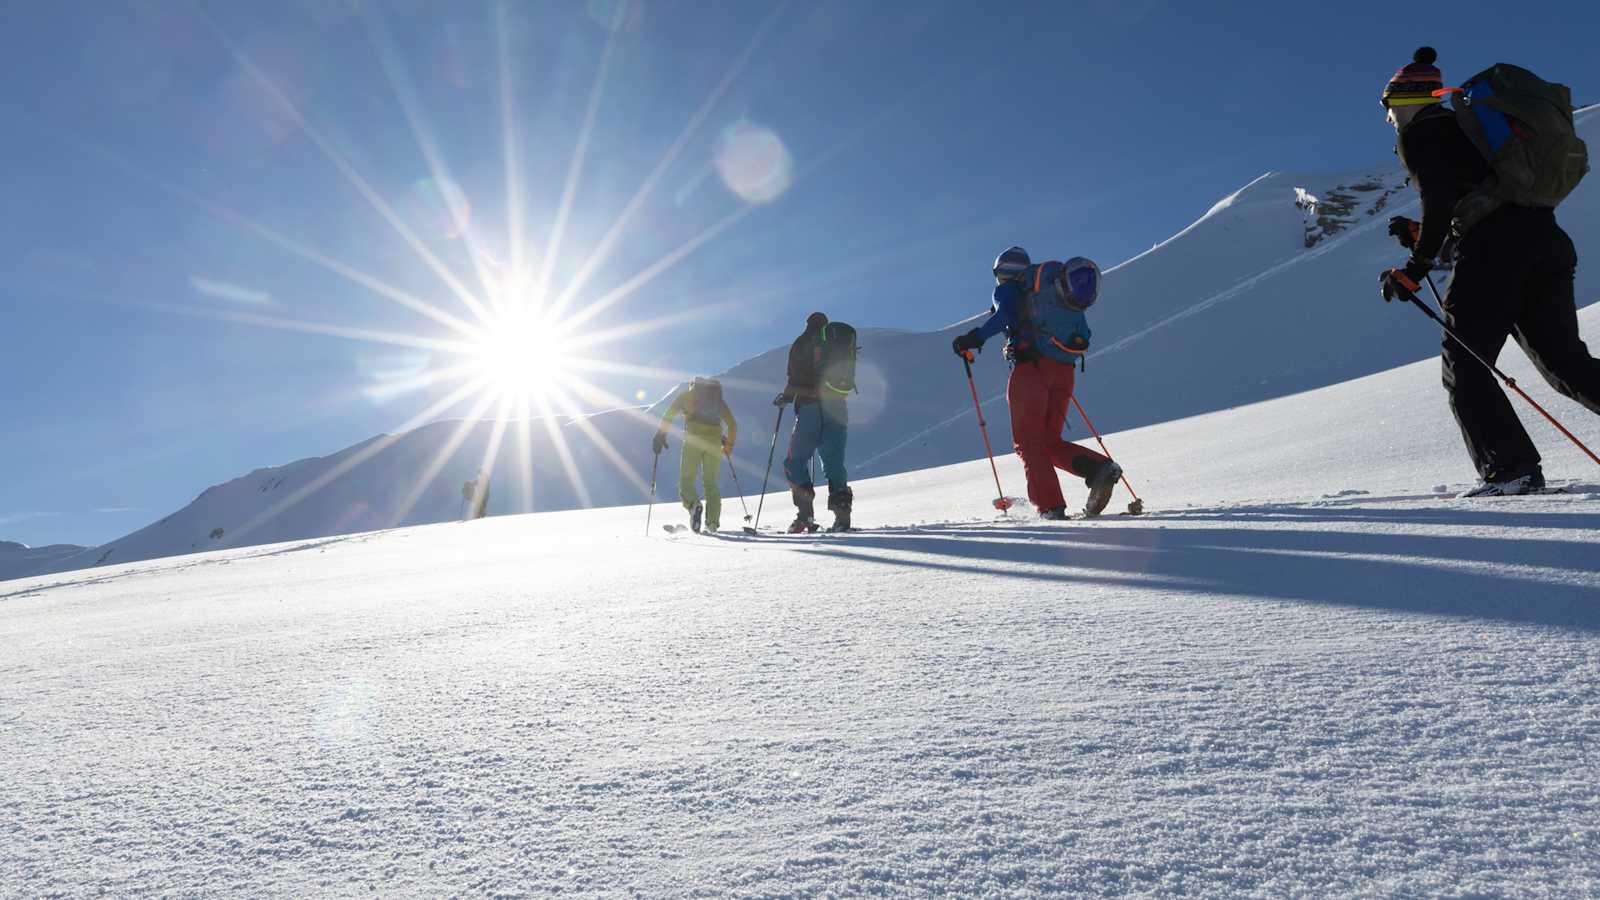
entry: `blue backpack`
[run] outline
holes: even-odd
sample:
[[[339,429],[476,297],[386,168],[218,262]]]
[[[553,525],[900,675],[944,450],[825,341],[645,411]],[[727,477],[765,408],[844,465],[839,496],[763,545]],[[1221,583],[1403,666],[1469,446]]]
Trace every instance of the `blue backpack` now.
[[[1026,329],[1031,333],[1031,342],[1040,354],[1055,361],[1076,364],[1088,350],[1091,333],[1084,311],[1097,301],[1101,278],[1099,268],[1087,258],[1075,257],[1064,262],[1050,261],[1033,266],[1024,285],[1027,294],[1022,311]]]

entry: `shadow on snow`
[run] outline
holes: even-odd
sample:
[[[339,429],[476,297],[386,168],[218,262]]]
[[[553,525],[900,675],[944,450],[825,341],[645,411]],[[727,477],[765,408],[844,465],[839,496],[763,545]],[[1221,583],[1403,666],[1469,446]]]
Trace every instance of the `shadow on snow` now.
[[[1161,525],[969,525],[861,532],[804,546],[803,552],[858,562],[1048,582],[1315,603],[1415,614],[1478,618],[1600,632],[1600,558],[1596,542],[1529,535],[1536,529],[1558,529],[1600,534],[1600,514],[1475,513],[1456,510],[1311,509],[1285,506],[1180,513]],[[1331,530],[1350,523],[1494,525],[1496,536]],[[1207,526],[1185,527],[1186,521],[1324,520],[1330,529]]]

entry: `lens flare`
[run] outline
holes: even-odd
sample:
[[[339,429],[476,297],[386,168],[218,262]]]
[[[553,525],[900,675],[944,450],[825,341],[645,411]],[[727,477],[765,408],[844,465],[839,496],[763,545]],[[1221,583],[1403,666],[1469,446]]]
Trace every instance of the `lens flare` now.
[[[857,361],[856,382],[860,391],[850,397],[850,418],[853,424],[865,425],[874,421],[885,412],[890,400],[890,385],[881,368],[866,359],[861,359]]]
[[[743,200],[757,204],[771,202],[787,191],[793,180],[793,159],[782,140],[770,129],[742,120],[725,130],[718,141],[713,160],[717,170],[726,186]]]

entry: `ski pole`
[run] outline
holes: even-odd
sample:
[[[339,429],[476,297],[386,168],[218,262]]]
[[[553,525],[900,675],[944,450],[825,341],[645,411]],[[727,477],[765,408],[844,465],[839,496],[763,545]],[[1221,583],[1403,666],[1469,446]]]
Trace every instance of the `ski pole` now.
[[[1080,402],[1074,393],[1072,400],[1080,415],[1091,432],[1107,458],[1114,460],[1103,439],[1087,415]],[[1125,472],[1121,476],[1122,482],[1133,498],[1129,506],[1129,513],[1139,516],[1143,511],[1142,501],[1131,486]]]
[[[1505,374],[1462,340],[1434,310],[1413,293],[1404,291],[1410,301],[1436,322],[1453,341],[1465,349],[1474,358],[1486,367],[1508,387],[1527,402],[1593,461],[1600,465],[1600,458],[1551,414],[1518,386],[1515,379]],[[1424,277],[1436,301],[1443,307],[1442,299],[1430,275]]]
[[[736,490],[739,490],[741,506],[744,511],[744,521],[750,521],[751,519],[742,489],[739,482],[735,465],[730,453],[725,448],[724,455],[728,462],[730,472],[735,483]]]
[[[962,353],[963,363],[974,403],[978,423],[997,489],[997,497],[993,505],[1005,514],[1013,503],[1004,494],[998,475],[986,426],[976,391],[971,365],[973,357],[972,351],[968,350]]]
[[[760,516],[764,505],[764,496],[767,491],[768,481],[775,453],[775,449],[786,405],[780,405],[775,424],[771,445],[769,449],[769,457],[763,481],[761,496],[758,501],[758,509],[754,522],[749,530],[753,533],[758,529]]]
[[[653,503],[655,498],[657,466],[659,462],[660,452],[658,449],[654,454],[651,473],[650,492],[650,497],[649,506],[647,510],[647,520],[645,532],[645,536],[649,537],[650,531],[650,524],[653,513]]]

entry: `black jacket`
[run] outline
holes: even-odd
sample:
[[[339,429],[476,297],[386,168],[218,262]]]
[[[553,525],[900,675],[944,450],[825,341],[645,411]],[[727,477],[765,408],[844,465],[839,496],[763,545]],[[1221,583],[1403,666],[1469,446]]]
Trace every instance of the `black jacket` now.
[[[1396,150],[1422,199],[1422,231],[1413,256],[1418,259],[1434,261],[1449,233],[1457,201],[1481,184],[1490,174],[1489,164],[1458,125],[1453,111],[1436,104],[1425,109],[1401,130]]]
[[[783,392],[797,404],[816,402],[819,396],[820,373],[818,369],[818,342],[819,331],[808,331],[795,340],[789,352],[787,374],[787,383]]]

